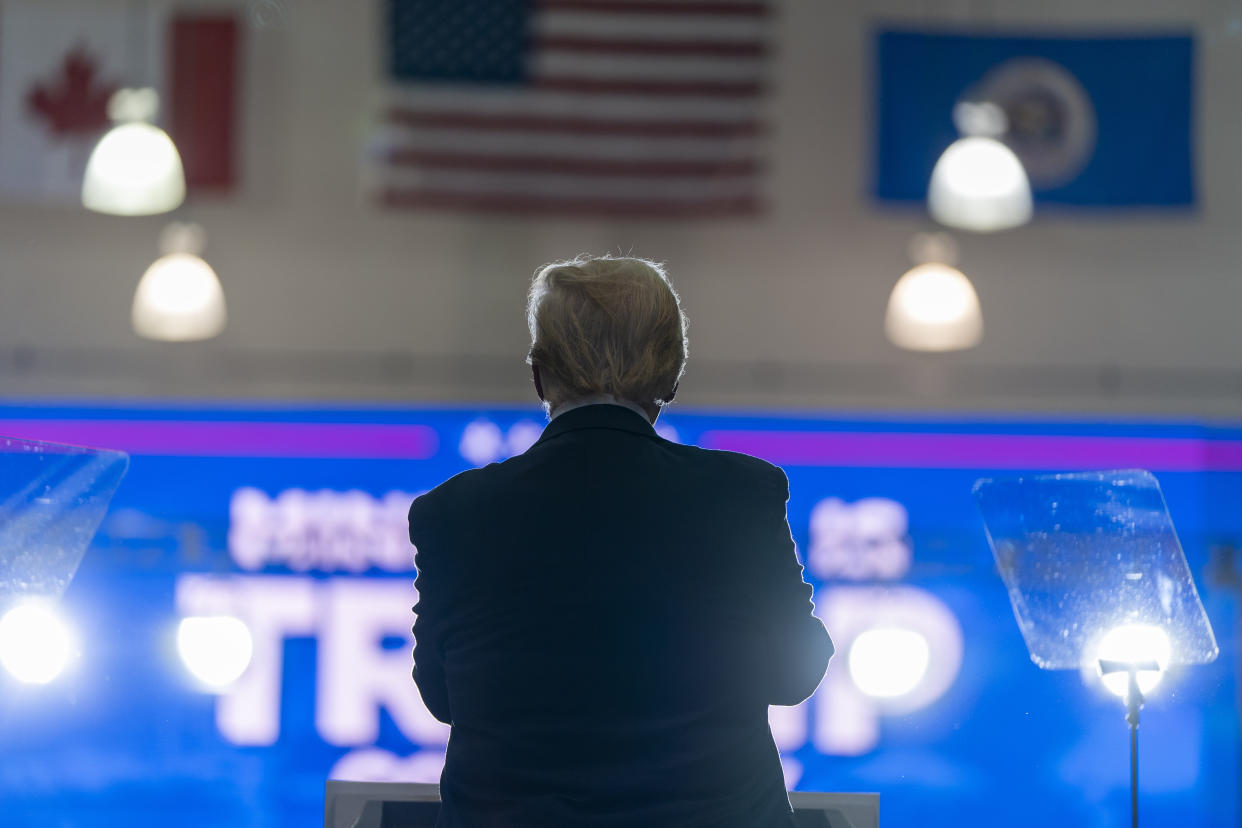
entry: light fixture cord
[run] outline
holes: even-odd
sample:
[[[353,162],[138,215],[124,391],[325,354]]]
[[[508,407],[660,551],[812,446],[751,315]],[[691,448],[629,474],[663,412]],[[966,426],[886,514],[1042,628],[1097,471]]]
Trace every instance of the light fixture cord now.
[[[126,46],[128,62],[128,86],[139,88],[148,86],[148,52],[150,41],[148,29],[150,16],[148,0],[130,0],[127,6],[126,19]]]

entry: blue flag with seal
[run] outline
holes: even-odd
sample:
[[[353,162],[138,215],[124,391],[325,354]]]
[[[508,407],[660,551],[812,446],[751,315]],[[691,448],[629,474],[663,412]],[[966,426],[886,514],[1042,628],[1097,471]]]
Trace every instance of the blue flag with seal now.
[[[959,135],[952,113],[957,103],[989,101],[1005,112],[1008,127],[1003,139],[1024,163],[1037,203],[1105,207],[1183,207],[1195,204],[1192,133],[1194,40],[1187,34],[1132,36],[1006,36],[885,29],[876,35],[876,117],[874,193],[882,201],[923,201],[936,159]]]

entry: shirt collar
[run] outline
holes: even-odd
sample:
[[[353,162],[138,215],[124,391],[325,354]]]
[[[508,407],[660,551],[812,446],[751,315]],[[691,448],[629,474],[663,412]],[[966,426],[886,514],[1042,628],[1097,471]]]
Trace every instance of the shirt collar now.
[[[645,414],[635,417],[637,406],[626,406],[612,402],[596,403],[588,402],[571,407],[558,408],[557,415],[545,428],[536,445],[541,444],[568,432],[585,429],[609,429],[629,432],[641,436],[658,437],[652,424]]]
[[[624,407],[638,414],[649,424],[650,420],[647,414],[641,407],[634,403],[608,394],[603,394],[574,401],[557,406],[551,415],[550,420],[555,420],[569,411],[591,405],[597,405],[601,404]]]

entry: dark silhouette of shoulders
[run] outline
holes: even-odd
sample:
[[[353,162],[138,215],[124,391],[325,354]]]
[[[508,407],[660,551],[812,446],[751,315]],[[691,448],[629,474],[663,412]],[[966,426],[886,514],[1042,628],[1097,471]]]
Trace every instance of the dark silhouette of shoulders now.
[[[768,704],[795,704],[814,692],[833,649],[813,610],[784,514],[789,482],[780,468],[746,455],[678,444],[661,438],[644,418],[623,406],[593,405],[565,412],[523,455],[457,475],[416,500],[409,515],[418,568],[414,676],[431,713],[453,725],[442,783],[442,826],[503,824],[509,826],[789,826],[791,818],[779,761],[767,723]]]

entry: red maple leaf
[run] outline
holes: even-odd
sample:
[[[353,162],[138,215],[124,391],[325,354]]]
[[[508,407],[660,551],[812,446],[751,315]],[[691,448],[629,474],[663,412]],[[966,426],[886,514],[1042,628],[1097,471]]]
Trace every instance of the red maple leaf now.
[[[84,46],[79,45],[66,55],[56,76],[47,82],[36,83],[26,94],[26,106],[44,121],[53,134],[60,136],[99,132],[107,128],[110,122],[106,105],[118,86],[113,82],[100,82],[97,63]]]

